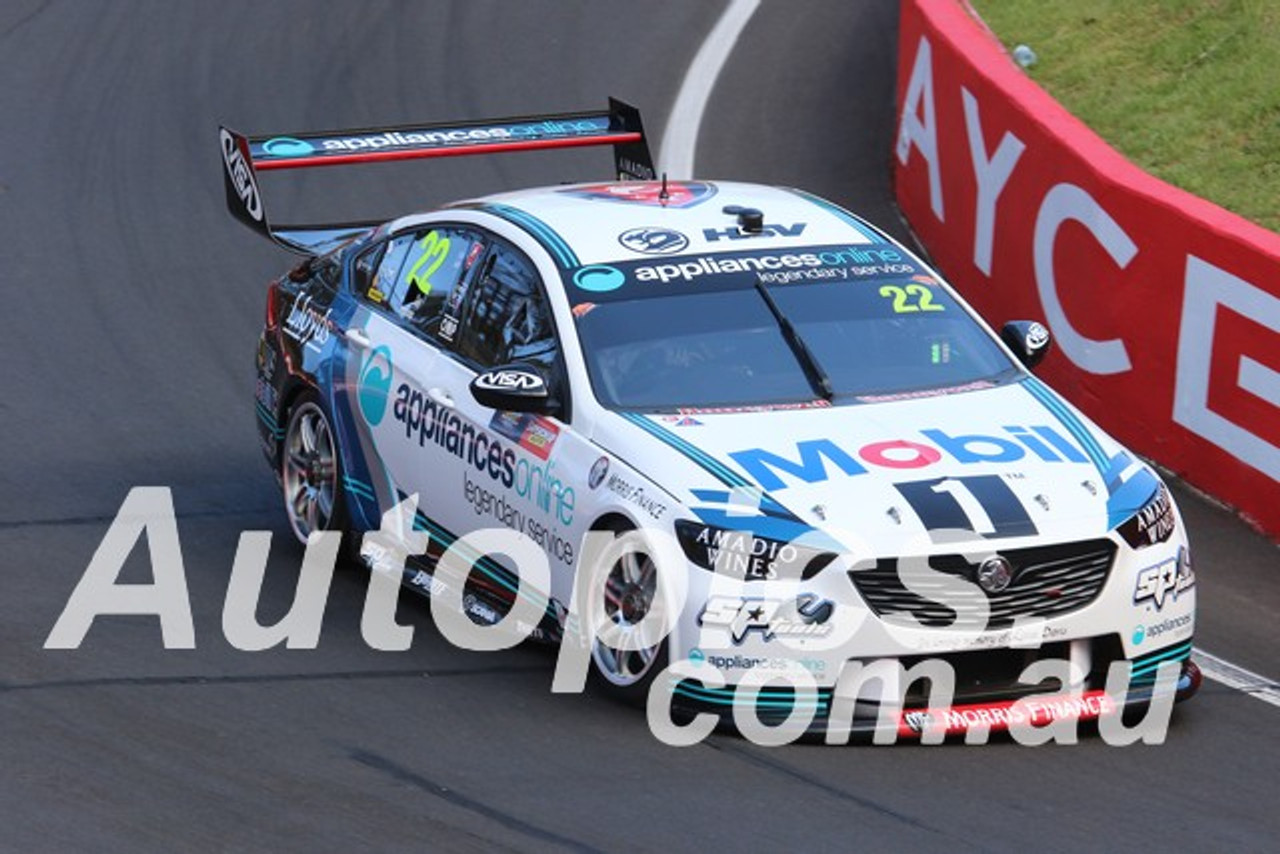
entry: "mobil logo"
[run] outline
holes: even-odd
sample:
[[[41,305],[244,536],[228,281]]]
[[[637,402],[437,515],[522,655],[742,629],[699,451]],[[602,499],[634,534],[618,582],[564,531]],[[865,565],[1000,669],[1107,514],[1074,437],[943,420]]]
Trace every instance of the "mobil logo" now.
[[[847,476],[866,474],[873,468],[904,470],[926,468],[947,459],[961,464],[1012,463],[1030,456],[1046,463],[1090,463],[1085,453],[1053,427],[1045,425],[1001,427],[1001,434],[952,434],[940,429],[923,429],[918,432],[926,441],[891,439],[859,445],[824,438],[796,442],[792,454],[778,453],[761,448],[743,449],[729,454],[762,488],[772,491],[782,490],[798,482],[816,483],[828,480],[832,476],[828,464]]]

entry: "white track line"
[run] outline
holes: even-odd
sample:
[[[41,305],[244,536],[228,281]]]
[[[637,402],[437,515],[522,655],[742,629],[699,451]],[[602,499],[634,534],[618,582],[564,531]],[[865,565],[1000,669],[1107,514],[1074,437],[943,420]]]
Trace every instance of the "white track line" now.
[[[687,71],[667,122],[660,156],[661,170],[675,180],[692,179],[697,140],[704,112],[715,83],[740,34],[758,7],[760,0],[732,0],[704,41]]]
[[[1268,678],[1232,664],[1197,647],[1195,651],[1194,659],[1201,669],[1205,677],[1237,690],[1241,691],[1280,708],[1280,685]]]

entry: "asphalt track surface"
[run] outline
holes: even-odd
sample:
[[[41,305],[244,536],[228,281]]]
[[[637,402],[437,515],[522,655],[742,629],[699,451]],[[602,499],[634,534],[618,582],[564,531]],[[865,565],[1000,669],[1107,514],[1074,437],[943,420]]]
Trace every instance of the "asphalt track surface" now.
[[[718,3],[39,3],[10,0],[0,6],[0,269],[4,296],[0,463],[0,848],[11,850],[754,850],[1274,850],[1280,837],[1276,775],[1280,746],[1280,709],[1212,682],[1178,710],[1166,745],[1114,748],[1095,738],[1070,747],[763,748],[725,734],[684,750],[658,744],[641,715],[594,695],[551,695],[552,651],[536,647],[481,654],[454,649],[435,632],[426,604],[404,595],[399,619],[417,627],[413,648],[400,654],[370,651],[358,632],[365,580],[354,567],[336,574],[319,649],[239,653],[221,635],[221,607],[236,543],[244,529],[276,532],[259,618],[274,621],[291,603],[299,558],[253,433],[252,356],[267,280],[290,262],[226,215],[214,132],[220,120],[251,133],[590,108],[612,93],[640,104],[656,141],[686,66],[723,7]],[[902,233],[888,190],[896,11],[895,3],[766,2],[746,29],[711,99],[698,151],[698,175],[789,183],[822,193]],[[46,651],[41,646],[130,487],[172,486],[196,630],[197,650],[164,651],[154,617],[101,618],[78,651]],[[503,159],[370,167],[264,182],[275,217],[304,221],[385,215],[489,191],[607,174],[605,159],[523,154]],[[1275,680],[1280,573],[1276,550],[1224,512],[1179,490],[1196,550],[1201,608],[1197,644]],[[146,550],[136,550],[125,580],[148,580]]]

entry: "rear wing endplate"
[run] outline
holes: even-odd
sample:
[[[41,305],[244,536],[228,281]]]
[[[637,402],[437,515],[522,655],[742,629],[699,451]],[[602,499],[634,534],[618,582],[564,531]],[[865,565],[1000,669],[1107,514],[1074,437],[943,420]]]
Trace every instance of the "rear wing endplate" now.
[[[608,111],[542,115],[487,120],[248,137],[222,126],[219,133],[228,208],[237,219],[285,248],[307,255],[318,253],[371,227],[372,223],[305,226],[272,226],[267,219],[257,174],[265,171],[491,153],[607,145],[613,146],[617,180],[654,180],[656,175],[638,109],[610,97]]]

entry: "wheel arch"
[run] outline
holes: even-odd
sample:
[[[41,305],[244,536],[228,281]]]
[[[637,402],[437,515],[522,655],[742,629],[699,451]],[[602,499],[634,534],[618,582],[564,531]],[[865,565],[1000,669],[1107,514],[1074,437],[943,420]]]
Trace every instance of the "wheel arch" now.
[[[589,529],[591,531],[608,531],[619,532],[638,529],[636,522],[628,515],[616,509],[609,509],[593,521]]]
[[[276,416],[278,425],[287,425],[289,416],[300,397],[309,390],[319,392],[313,385],[296,376],[290,376],[285,381],[281,390]],[[285,438],[283,429],[275,441],[275,459],[277,468],[279,468]]]

